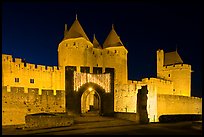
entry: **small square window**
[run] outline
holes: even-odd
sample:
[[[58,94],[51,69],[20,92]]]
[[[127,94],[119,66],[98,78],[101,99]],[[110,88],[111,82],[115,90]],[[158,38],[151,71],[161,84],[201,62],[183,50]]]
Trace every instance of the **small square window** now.
[[[15,78],[15,82],[19,82],[19,78]]]
[[[34,83],[34,79],[30,79],[30,83]]]

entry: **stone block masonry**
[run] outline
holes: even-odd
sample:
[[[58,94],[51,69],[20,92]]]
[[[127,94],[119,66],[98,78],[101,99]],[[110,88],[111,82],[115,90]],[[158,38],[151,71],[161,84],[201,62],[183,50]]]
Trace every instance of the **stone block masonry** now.
[[[25,119],[26,122],[25,129],[29,129],[44,128],[49,128],[56,127],[69,126],[73,124],[74,122],[74,121],[73,117],[69,117],[69,116],[65,114],[67,113],[62,114],[64,113],[39,113],[35,114],[27,115],[26,114]]]
[[[65,112],[65,96],[64,91],[57,91],[55,96],[54,94],[53,96],[53,91],[47,90],[43,90],[41,95],[39,95],[39,89],[35,89],[29,88],[27,93],[24,92],[24,88],[22,87],[11,87],[11,92],[7,92],[7,87],[2,87],[2,117],[3,117],[2,121],[2,125],[10,125],[25,124],[25,116],[28,114],[38,113],[47,112]]]

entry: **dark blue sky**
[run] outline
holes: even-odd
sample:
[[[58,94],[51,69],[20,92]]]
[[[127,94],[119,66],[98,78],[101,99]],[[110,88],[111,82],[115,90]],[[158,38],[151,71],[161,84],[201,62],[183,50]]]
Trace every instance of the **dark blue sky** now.
[[[112,2],[110,3],[106,2],[95,3],[91,2],[87,3],[74,3],[69,2],[65,3],[47,2],[40,2],[36,3],[32,2],[25,3],[25,2],[12,3],[6,2],[2,4],[2,53],[14,55],[12,57],[24,58],[28,63],[41,64],[51,66],[57,66],[57,49],[58,45],[63,38],[64,24],[68,24],[68,28],[71,26],[75,19],[75,14],[77,13],[79,21],[90,40],[92,41],[94,32],[101,46],[111,29],[111,25],[114,24],[116,32],[117,32],[128,51],[128,63],[129,79],[138,80],[147,77],[156,77],[156,50],[160,48],[167,52],[174,51],[177,44],[177,50],[184,62],[184,63],[192,65],[192,91],[192,96],[202,96],[202,41],[202,36],[203,18],[201,3],[195,3],[191,2],[185,3],[161,3],[125,2]]]

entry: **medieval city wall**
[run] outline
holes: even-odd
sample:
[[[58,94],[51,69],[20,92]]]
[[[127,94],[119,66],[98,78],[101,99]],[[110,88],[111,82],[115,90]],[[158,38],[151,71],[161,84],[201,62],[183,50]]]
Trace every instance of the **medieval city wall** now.
[[[191,65],[185,64],[174,64],[176,65],[165,66],[163,67],[161,72],[160,73],[163,77],[165,79],[169,80],[173,82],[173,86],[174,94],[176,95],[191,96]]]
[[[138,112],[137,107],[138,109],[137,103],[138,97],[137,99],[138,90],[142,88],[142,86],[148,85],[147,86],[148,93],[147,96],[147,107],[146,105],[148,117],[150,122],[154,122],[156,121],[157,113],[157,91],[155,90],[155,86],[153,86],[142,81],[135,81],[129,80],[127,85],[116,85],[114,95],[114,111],[120,113],[118,112],[123,113],[128,112],[128,114],[131,113],[135,113],[137,114]]]
[[[40,96],[38,88],[28,88],[28,92],[26,94],[24,88],[25,87],[11,87],[11,91],[9,92],[7,91],[7,87],[3,85],[2,90],[2,125],[10,125],[25,124],[25,118],[26,114],[40,113],[43,112],[65,112],[65,91],[59,90],[57,90],[55,95],[54,96],[53,90],[42,90],[42,94]]]
[[[19,58],[14,58],[10,55],[2,54],[2,86],[6,86],[8,91],[8,93],[11,89],[11,87],[23,87],[25,88],[25,92],[28,92],[28,88],[38,88],[40,89],[40,93],[41,95],[41,90],[45,89],[54,90],[55,95],[56,94],[56,90],[63,90],[65,89],[64,80],[64,70],[63,68],[59,68],[55,66],[53,67],[48,66],[38,65],[27,63],[26,63]]]
[[[138,84],[135,82],[129,82],[129,84],[123,84],[125,85],[117,84],[115,85],[114,98],[114,111],[117,112],[130,112],[137,113],[137,97],[138,89],[140,89],[143,84],[138,82]]]
[[[142,82],[146,84],[147,84],[147,85],[152,87],[151,91],[154,91],[155,90],[157,94],[167,94],[172,95],[174,94],[173,89],[173,82],[171,82],[171,81],[159,78],[145,78],[141,80],[143,81]]]
[[[183,114],[202,114],[202,98],[195,97],[191,97],[175,95],[170,95],[158,94],[157,97],[157,118],[162,115],[166,115]]]

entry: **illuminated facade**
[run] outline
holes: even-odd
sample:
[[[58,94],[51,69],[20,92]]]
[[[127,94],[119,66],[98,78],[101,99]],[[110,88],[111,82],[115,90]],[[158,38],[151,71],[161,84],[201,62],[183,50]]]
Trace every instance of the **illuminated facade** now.
[[[145,78],[140,81],[128,80],[127,55],[128,52],[116,32],[113,26],[102,46],[99,43],[94,35],[92,42],[90,41],[79,22],[77,18],[68,31],[67,26],[65,24],[64,38],[60,43],[58,47],[58,66],[46,66],[27,63],[18,58],[13,59],[11,55],[2,54],[2,125],[6,125],[21,124],[25,123],[25,114],[44,112],[66,112],[69,114],[81,114],[86,113],[92,110],[96,110],[101,114],[107,114],[115,112],[126,112],[137,113],[137,98],[138,90],[147,85],[148,92],[147,97],[147,103],[146,108],[148,113],[148,117],[150,122],[158,121],[159,116],[166,114],[202,114],[202,98],[191,97],[191,65],[184,64],[177,51],[165,53],[162,49],[157,51],[157,78]]]

